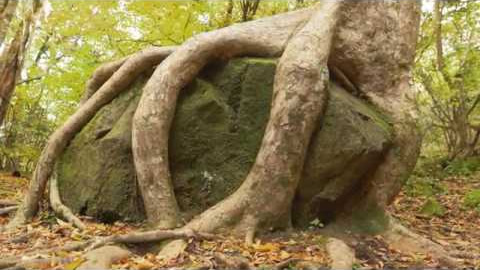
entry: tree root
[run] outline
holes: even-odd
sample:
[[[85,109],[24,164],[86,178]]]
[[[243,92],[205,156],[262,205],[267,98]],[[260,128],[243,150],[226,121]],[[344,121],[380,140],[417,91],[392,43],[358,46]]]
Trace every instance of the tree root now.
[[[335,238],[329,238],[326,247],[327,252],[331,260],[331,269],[352,269],[355,262],[355,254],[353,250],[343,241],[339,239]]]
[[[413,232],[391,218],[389,227],[386,232],[383,233],[383,237],[389,245],[398,250],[402,251],[406,253],[425,253],[430,255],[441,263],[449,267],[458,267],[458,262],[453,258],[449,254],[445,249],[438,244],[431,241],[420,235]]]
[[[97,68],[86,83],[85,91],[79,103],[80,106],[84,104],[92,95],[96,93],[106,81],[111,78],[111,77],[131,56],[128,56],[121,59],[106,63]]]
[[[17,210],[18,208],[18,206],[7,206],[9,207],[0,208],[0,215],[6,215],[12,212]]]
[[[138,244],[148,242],[155,242],[164,240],[169,239],[190,238],[199,239],[217,239],[220,237],[218,236],[206,233],[200,233],[189,229],[185,229],[181,228],[176,230],[155,230],[143,232],[136,232],[123,235],[115,235],[99,239],[93,242],[86,250],[91,250],[109,244]]]
[[[43,196],[46,184],[53,171],[56,160],[68,144],[74,137],[94,116],[102,107],[110,102],[132,83],[140,74],[160,62],[173,52],[174,48],[170,47],[152,48],[141,51],[127,59],[123,64],[102,86],[93,96],[89,99],[58,129],[50,136],[46,146],[43,150],[36,167],[27,193],[21,206],[17,212],[14,219],[7,225],[7,229],[12,229],[29,221],[36,215],[40,201]]]
[[[86,226],[78,217],[76,217],[70,209],[62,203],[58,189],[57,176],[55,171],[50,179],[50,187],[49,191],[50,197],[50,204],[55,213],[61,218],[72,224],[81,230],[85,230]]]
[[[277,67],[271,111],[261,146],[254,164],[242,185],[231,195],[190,222],[186,227],[199,231],[212,232],[219,228],[231,227],[239,233],[246,233],[246,243],[252,243],[255,229],[276,228],[291,226],[290,215],[291,204],[295,194],[296,187],[300,179],[307,148],[317,120],[322,114],[328,92],[328,70],[327,66],[333,34],[336,25],[339,2],[333,1],[323,3],[288,43]]]
[[[143,89],[143,93],[135,114],[133,124],[133,147],[134,159],[138,182],[143,199],[147,217],[149,221],[162,228],[174,228],[180,224],[178,207],[171,183],[171,177],[168,160],[168,140],[170,128],[175,111],[177,99],[180,92],[211,60],[220,59],[229,59],[236,56],[277,56],[282,53],[289,39],[297,30],[298,26],[308,20],[312,13],[312,9],[305,9],[251,22],[235,25],[195,36],[186,42],[160,65],[157,68]]]

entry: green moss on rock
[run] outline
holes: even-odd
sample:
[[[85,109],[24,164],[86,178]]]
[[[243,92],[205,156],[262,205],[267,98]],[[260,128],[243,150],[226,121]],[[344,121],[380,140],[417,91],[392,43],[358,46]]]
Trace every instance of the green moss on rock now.
[[[180,207],[187,218],[204,210],[232,193],[242,182],[254,161],[261,142],[269,114],[276,63],[274,59],[235,59],[227,63],[218,63],[208,66],[196,80],[183,90],[180,96],[169,140],[170,164],[175,191]],[[119,219],[141,220],[145,216],[136,182],[131,149],[131,122],[145,78],[140,78],[131,89],[103,108],[72,142],[63,155],[58,165],[59,187],[63,201],[75,211],[107,221]],[[335,84],[330,83],[331,93],[325,115],[320,121],[311,141],[303,174],[294,203],[294,222],[303,226],[317,216],[328,217],[342,196],[354,189],[365,174],[379,163],[391,140],[391,127],[387,120],[371,106],[349,94]]]

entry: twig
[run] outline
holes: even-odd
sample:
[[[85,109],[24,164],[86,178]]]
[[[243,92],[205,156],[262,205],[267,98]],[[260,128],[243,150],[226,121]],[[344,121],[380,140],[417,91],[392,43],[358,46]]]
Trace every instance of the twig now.
[[[219,239],[215,235],[203,233],[198,233],[188,229],[179,229],[177,230],[155,230],[143,232],[136,232],[123,235],[114,235],[96,240],[88,249],[89,250],[97,248],[107,244],[135,244],[149,242],[153,242],[160,241],[168,239],[189,238],[202,239]]]

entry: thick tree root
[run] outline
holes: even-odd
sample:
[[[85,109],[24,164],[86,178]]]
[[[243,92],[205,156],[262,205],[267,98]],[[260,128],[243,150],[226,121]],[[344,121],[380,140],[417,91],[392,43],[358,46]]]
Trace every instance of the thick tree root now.
[[[139,75],[160,62],[173,52],[174,48],[166,47],[164,48],[152,48],[141,51],[127,59],[123,64],[102,86],[94,95],[90,98],[57,130],[50,137],[46,146],[43,150],[36,167],[27,193],[21,206],[17,212],[15,218],[8,224],[7,228],[12,229],[32,219],[38,211],[39,202],[43,196],[47,182],[53,171],[56,160],[68,144],[74,137],[94,116],[102,107],[110,102],[131,84]]]
[[[50,200],[50,204],[55,213],[61,218],[72,224],[81,230],[84,230],[86,227],[84,223],[77,217],[73,213],[69,208],[62,203],[59,192],[56,173],[54,172],[50,180],[50,186],[49,190]]]
[[[305,9],[255,21],[228,27],[195,36],[186,42],[174,53],[158,66],[154,73],[143,89],[143,93],[134,117],[133,126],[133,151],[138,183],[140,187],[148,220],[161,228],[174,228],[181,223],[179,218],[178,207],[172,186],[168,160],[168,140],[170,128],[175,111],[177,99],[181,90],[197,76],[201,69],[211,61],[217,59],[229,59],[236,56],[277,56],[281,54],[290,38],[294,35],[300,25],[310,18],[312,9]]]
[[[355,262],[355,254],[353,250],[343,241],[339,239],[335,238],[329,238],[326,247],[327,252],[331,260],[331,269],[352,269]]]
[[[411,231],[396,221],[391,217],[390,225],[386,232],[383,233],[383,236],[387,243],[392,247],[408,254],[413,253],[421,253],[430,255],[437,260],[442,264],[453,268],[458,267],[458,262],[453,258],[449,254],[444,248],[430,240],[429,240],[422,236]]]
[[[340,2],[333,1],[324,3],[303,27],[289,42],[279,62],[275,76],[273,101],[270,117],[261,146],[255,162],[246,179],[238,190],[226,199],[203,213],[186,226],[195,230],[210,232],[222,228],[234,228],[237,232],[247,234],[246,243],[252,242],[255,229],[260,228],[264,229],[272,227],[291,227],[290,216],[291,205],[302,170],[307,148],[318,117],[322,114],[327,95],[328,75],[327,63],[336,22]]]
[[[218,236],[206,233],[199,233],[189,229],[185,229],[181,229],[173,230],[155,230],[143,232],[139,232],[131,233],[124,235],[115,235],[99,239],[93,242],[86,250],[90,250],[101,247],[108,244],[138,244],[148,242],[156,242],[168,239],[190,238],[199,239],[218,239]]]

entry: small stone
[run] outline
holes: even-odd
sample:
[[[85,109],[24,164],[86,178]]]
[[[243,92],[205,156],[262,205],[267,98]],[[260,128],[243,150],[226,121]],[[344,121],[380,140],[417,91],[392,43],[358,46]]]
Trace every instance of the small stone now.
[[[177,239],[179,240],[174,240],[165,245],[157,255],[157,259],[160,259],[168,261],[176,258],[183,253],[188,246],[187,242],[186,241],[182,239]]]

